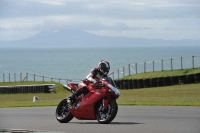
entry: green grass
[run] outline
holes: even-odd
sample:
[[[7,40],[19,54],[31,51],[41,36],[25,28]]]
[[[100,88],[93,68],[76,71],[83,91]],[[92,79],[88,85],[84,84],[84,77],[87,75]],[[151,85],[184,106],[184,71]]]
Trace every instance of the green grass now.
[[[123,105],[139,105],[158,106],[200,106],[200,84],[186,84],[184,85],[179,85],[162,87],[148,88],[141,89],[125,90],[121,90],[121,96],[118,101],[118,104]]]
[[[179,85],[162,87],[148,88],[138,89],[124,90],[120,90],[121,94],[119,98],[117,99],[117,103],[120,105],[138,105],[159,106],[200,106],[200,84],[187,84],[183,85]],[[7,107],[24,107],[45,106],[55,106],[64,98],[65,98],[71,94],[67,91],[62,88],[62,84],[61,84],[54,82],[21,82],[13,83],[15,82],[11,83],[0,83],[0,86],[14,85],[37,84],[56,84],[57,93],[39,93],[17,94],[0,94],[0,108]],[[39,102],[33,103],[33,96],[37,96],[39,98]]]
[[[147,78],[162,77],[173,76],[182,75],[191,74],[200,73],[200,68],[195,68],[193,69],[189,68],[191,69],[176,70],[171,71],[171,70],[158,71],[152,72],[148,72],[135,74],[128,76],[126,76],[122,78],[119,78],[124,80],[127,79],[143,79]]]
[[[22,85],[39,84],[55,84],[56,86],[56,93],[33,93],[9,94],[0,94],[0,107],[24,107],[41,106],[54,106],[58,104],[60,100],[70,95],[70,92],[69,92],[64,89],[63,90],[62,84],[61,84],[54,82],[9,82],[5,83],[0,83],[0,86],[7,86]],[[39,98],[39,102],[35,103],[33,103],[33,97],[36,96]]]
[[[6,94],[0,95],[0,99],[1,103],[0,102],[0,107],[25,107],[42,106],[54,106],[58,104],[61,100],[69,95],[69,93],[60,93],[52,94],[54,93],[49,94],[41,93],[33,93],[31,94]],[[33,100],[33,96],[37,96],[39,98],[39,102],[34,103]]]

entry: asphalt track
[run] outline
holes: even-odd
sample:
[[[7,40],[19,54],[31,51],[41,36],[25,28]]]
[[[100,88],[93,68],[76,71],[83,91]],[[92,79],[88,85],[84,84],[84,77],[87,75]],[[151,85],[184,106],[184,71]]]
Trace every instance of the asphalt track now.
[[[20,130],[23,132],[27,131],[36,132],[51,132],[80,133],[200,133],[200,107],[171,107],[139,106],[119,106],[119,110],[117,115],[115,119],[109,124],[100,124],[96,121],[86,121],[78,120],[74,118],[71,122],[62,124],[57,121],[55,117],[55,111],[56,107],[36,107],[14,108],[0,108],[0,132],[12,131],[19,132]]]

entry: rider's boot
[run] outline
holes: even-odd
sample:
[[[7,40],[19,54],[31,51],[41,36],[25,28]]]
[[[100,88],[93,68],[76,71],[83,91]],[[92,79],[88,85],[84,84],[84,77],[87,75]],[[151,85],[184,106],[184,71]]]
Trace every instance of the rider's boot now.
[[[73,103],[75,99],[74,94],[72,94],[72,95],[68,97],[67,101],[68,105],[72,106]]]
[[[77,101],[75,100],[78,99],[78,97],[82,94],[86,95],[88,92],[89,92],[87,87],[85,86],[81,88],[80,88],[73,93],[68,99],[68,104],[71,105],[75,102],[73,101]]]
[[[69,97],[67,101],[69,105],[72,105],[76,100],[77,98],[78,100],[78,96],[82,93],[81,89],[79,89],[74,92],[76,93],[74,93],[70,96]]]

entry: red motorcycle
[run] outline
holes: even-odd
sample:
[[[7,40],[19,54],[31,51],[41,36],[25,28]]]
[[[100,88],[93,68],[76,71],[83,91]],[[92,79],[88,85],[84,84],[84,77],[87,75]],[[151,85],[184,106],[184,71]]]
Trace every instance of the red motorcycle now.
[[[106,77],[101,79],[98,85],[95,85],[91,83],[89,83],[87,87],[88,87],[89,92],[88,94],[79,96],[80,97],[70,104],[69,103],[69,97],[65,99],[62,100],[58,105],[56,111],[56,119],[61,123],[67,123],[73,119],[73,117],[74,117],[80,120],[96,120],[100,123],[103,124],[107,124],[111,122],[115,117],[118,111],[118,106],[115,100],[119,97],[120,93],[118,89],[116,88],[115,84],[111,78],[110,77]],[[78,89],[78,84],[72,83],[74,82],[69,82],[68,85],[63,85],[63,88],[73,93]]]

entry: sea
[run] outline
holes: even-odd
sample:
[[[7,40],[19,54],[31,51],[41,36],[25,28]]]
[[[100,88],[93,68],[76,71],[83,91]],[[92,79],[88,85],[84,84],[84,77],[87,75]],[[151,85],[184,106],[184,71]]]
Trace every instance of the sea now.
[[[98,66],[99,61],[104,60],[109,61],[111,66],[110,75],[113,79],[119,78],[128,74],[136,74],[142,72],[155,71],[186,68],[200,67],[200,46],[182,46],[177,46],[120,46],[116,47],[112,46],[106,47],[52,47],[14,48],[0,48],[0,82],[13,82],[17,80],[50,80],[50,78],[61,79],[61,83],[63,82],[75,80],[78,81],[85,78],[88,73],[94,68]],[[28,72],[28,78],[26,77]],[[112,74],[114,71],[114,75]]]

